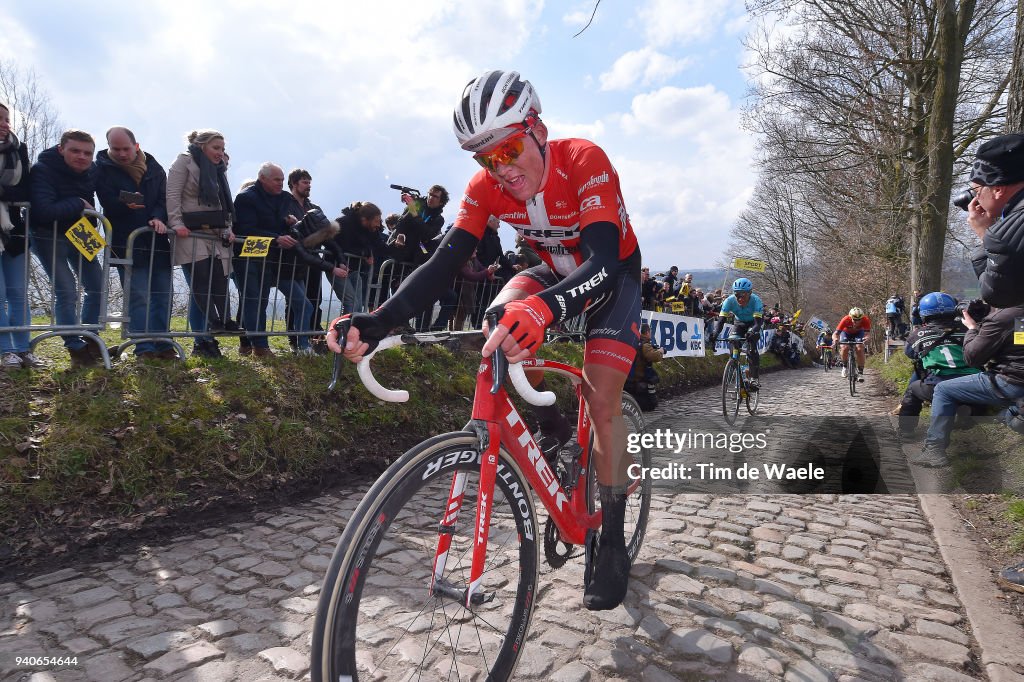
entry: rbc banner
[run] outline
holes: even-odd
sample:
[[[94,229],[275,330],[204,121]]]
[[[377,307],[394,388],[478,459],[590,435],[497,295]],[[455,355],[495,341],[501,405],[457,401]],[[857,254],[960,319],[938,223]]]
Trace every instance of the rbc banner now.
[[[642,319],[651,325],[651,343],[665,350],[665,357],[695,356],[700,357],[704,356],[704,321],[698,318],[648,311],[643,311]]]

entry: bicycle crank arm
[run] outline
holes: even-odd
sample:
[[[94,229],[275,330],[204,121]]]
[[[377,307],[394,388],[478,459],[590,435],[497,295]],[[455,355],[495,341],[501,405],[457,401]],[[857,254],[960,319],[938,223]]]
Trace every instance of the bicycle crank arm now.
[[[433,587],[433,596],[446,597],[461,604],[465,604],[468,588],[460,588],[444,580],[435,580]],[[496,595],[492,592],[485,593],[477,591],[470,598],[470,602],[474,605],[480,605],[492,601]]]

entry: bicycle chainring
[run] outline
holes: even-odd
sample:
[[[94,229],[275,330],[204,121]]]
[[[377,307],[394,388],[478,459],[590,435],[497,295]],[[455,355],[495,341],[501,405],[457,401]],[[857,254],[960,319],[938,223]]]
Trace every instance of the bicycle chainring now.
[[[557,528],[550,517],[546,520],[544,535],[544,552],[547,563],[553,568],[557,569],[561,567],[569,560],[582,555],[583,551],[573,551],[580,548],[562,541]]]

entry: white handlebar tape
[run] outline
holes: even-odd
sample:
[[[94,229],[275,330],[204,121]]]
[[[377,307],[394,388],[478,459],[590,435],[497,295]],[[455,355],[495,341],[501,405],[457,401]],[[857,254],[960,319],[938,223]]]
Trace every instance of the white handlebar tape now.
[[[515,389],[523,399],[531,405],[540,406],[546,406],[554,404],[556,400],[556,395],[550,391],[545,391],[541,392],[534,389],[530,384],[521,363],[516,363],[509,366],[509,376]]]
[[[357,366],[357,372],[363,384],[375,397],[388,402],[406,402],[409,398],[408,391],[386,389],[373,377],[370,362],[373,356],[378,352],[402,345],[401,336],[396,335],[382,339],[371,353],[364,356]]]
[[[410,398],[407,390],[393,390],[385,388],[373,377],[370,362],[373,356],[381,351],[403,345],[401,336],[396,335],[382,339],[371,353],[364,356],[357,366],[357,372],[363,384],[375,397],[388,402],[406,402]],[[527,379],[522,365],[517,363],[509,366],[509,375],[515,389],[529,404],[540,406],[551,405],[555,403],[556,397],[552,391],[537,391],[532,387]]]

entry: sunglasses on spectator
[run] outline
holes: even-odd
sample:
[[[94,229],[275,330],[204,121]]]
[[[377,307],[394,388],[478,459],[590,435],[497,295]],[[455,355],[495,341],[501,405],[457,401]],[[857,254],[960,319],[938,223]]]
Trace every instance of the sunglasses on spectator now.
[[[474,160],[485,169],[496,173],[498,165],[508,165],[517,159],[523,152],[525,148],[525,136],[530,129],[526,129],[503,141],[500,145],[490,152],[478,153],[473,156]]]

